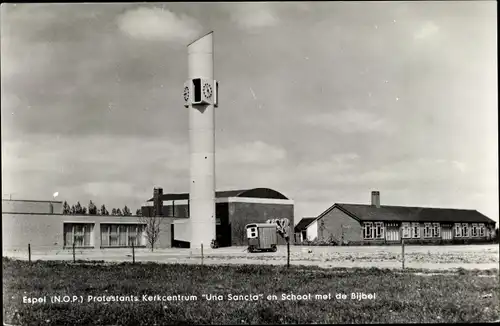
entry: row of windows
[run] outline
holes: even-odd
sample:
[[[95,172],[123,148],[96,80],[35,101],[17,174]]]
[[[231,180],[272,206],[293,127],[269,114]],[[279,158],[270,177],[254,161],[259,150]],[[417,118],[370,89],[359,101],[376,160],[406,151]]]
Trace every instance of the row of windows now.
[[[64,223],[64,246],[67,247],[75,246],[78,247],[86,247],[93,246],[93,236],[94,224],[76,223]]]
[[[145,232],[145,225],[141,224],[101,224],[101,232],[100,236],[101,242],[101,247],[129,247],[133,245],[136,246],[146,246]],[[71,247],[94,247],[94,223],[64,223],[64,247]]]
[[[468,236],[477,237],[484,237],[485,235],[485,225],[483,224],[472,224],[470,229],[468,224],[467,223],[459,224],[461,223],[457,223],[454,225],[455,237],[470,237]]]
[[[189,206],[185,205],[181,206],[177,206],[167,205],[168,206],[163,206],[167,208],[166,209],[165,216],[170,217],[188,217],[189,215]]]
[[[402,223],[402,238],[421,238],[421,233],[420,235],[421,230],[420,223]],[[423,232],[423,238],[436,238],[441,237],[441,227],[440,223],[424,223]]]
[[[101,224],[101,247],[126,247],[134,245],[135,246],[145,246],[144,231],[144,225],[134,224],[119,225],[115,224]]]
[[[384,237],[384,226],[383,222],[374,222],[376,223],[369,222],[364,223],[363,234],[364,239],[383,239]]]
[[[403,223],[402,226],[402,238],[420,238],[420,224],[418,223]]]
[[[424,223],[422,228],[420,223],[416,223],[404,222],[401,227],[401,232],[402,238],[410,239],[411,238],[421,238],[421,230],[423,230],[423,238],[441,238],[441,223]],[[454,233],[455,237],[485,237],[485,225],[481,223],[471,225],[470,229],[468,223],[455,223]],[[368,240],[371,239],[384,239],[384,222],[365,222],[363,229],[363,238]]]
[[[174,206],[170,205],[164,205],[162,208],[162,212],[164,217],[189,217],[189,206],[185,205]],[[152,211],[153,207],[151,206],[146,206],[142,208],[144,209],[147,211],[142,213],[146,216],[152,215]]]

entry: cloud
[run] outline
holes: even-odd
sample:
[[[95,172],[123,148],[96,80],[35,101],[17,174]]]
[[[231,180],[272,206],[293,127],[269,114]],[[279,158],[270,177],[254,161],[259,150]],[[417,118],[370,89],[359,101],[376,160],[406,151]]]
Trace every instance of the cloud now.
[[[5,191],[22,198],[50,199],[57,190],[62,200],[87,202],[97,192],[96,203],[123,207],[150,197],[155,184],[173,193],[189,190],[189,166],[188,111],[184,110],[180,93],[187,69],[186,54],[167,44],[187,44],[206,21],[217,33],[217,78],[223,81],[220,109],[217,114],[217,189],[261,186],[275,188],[294,199],[307,215],[330,206],[335,201],[368,203],[370,187],[381,189],[384,202],[395,204],[424,204],[457,206],[477,192],[485,194],[481,202],[466,204],[498,217],[497,123],[496,96],[488,87],[497,83],[487,66],[496,65],[494,58],[485,55],[496,37],[490,7],[472,10],[470,3],[463,9],[426,6],[425,13],[408,7],[406,12],[395,15],[393,6],[374,8],[361,18],[357,9],[342,3],[270,3],[193,4],[183,3],[164,5],[170,10],[146,9],[144,4],[19,5],[2,15],[2,163]],[[470,102],[481,108],[471,117]],[[447,47],[438,49],[442,37],[446,36]],[[335,110],[314,110],[331,105]],[[462,45],[474,39],[472,48]],[[266,31],[255,38],[251,32]]]
[[[241,3],[234,6],[234,10],[231,11],[231,19],[242,29],[249,31],[267,27],[275,26],[279,23],[279,19],[271,4],[267,3],[259,3]]]
[[[414,39],[417,40],[421,40],[426,39],[431,37],[439,32],[439,26],[438,26],[434,23],[430,21],[428,21],[423,24],[414,34]]]
[[[457,161],[452,161],[452,163],[456,169],[457,169],[461,172],[465,172],[467,167],[465,163]]]
[[[398,161],[393,161],[384,165],[371,168],[363,155],[362,159],[353,153],[341,153],[323,161],[301,163],[284,174],[289,176],[284,186],[290,196],[296,200],[296,219],[304,216],[318,214],[336,202],[359,203],[369,203],[369,195],[371,190],[381,190],[384,204],[391,205],[425,206],[476,209],[481,210],[490,217],[496,219],[498,215],[492,208],[496,207],[498,189],[491,186],[487,179],[479,180],[475,177],[474,171],[465,169],[466,164],[462,162],[439,158],[414,158]],[[470,196],[471,193],[483,195]],[[345,162],[338,165],[338,161]]]
[[[195,19],[186,15],[178,15],[171,11],[161,8],[137,8],[139,9],[130,10],[118,17],[118,25],[121,31],[133,38],[157,41],[164,41],[176,43],[185,43],[191,41],[200,34],[202,27]]]
[[[95,198],[104,198],[110,194],[110,193],[114,193],[119,194],[126,197],[132,197],[135,195],[133,187],[131,184],[124,182],[90,182],[83,185],[82,187],[86,193]]]
[[[384,132],[392,132],[394,128],[388,124],[385,119],[372,113],[353,109],[347,109],[343,111],[317,114],[309,116],[303,121],[307,124],[317,127],[327,128],[345,133],[361,133],[381,131]]]
[[[329,176],[327,179],[339,174],[344,174],[346,170],[354,167],[358,162],[359,156],[355,153],[338,153],[330,156],[327,160],[310,162],[306,161],[295,166],[295,171],[294,176],[305,179],[299,182],[305,181],[313,179],[317,181],[321,180],[325,180],[325,176]]]
[[[341,153],[343,154],[333,155],[332,155],[331,159],[339,165],[343,165],[358,159],[359,157],[359,155],[355,153]]]
[[[6,193],[14,193],[18,198],[47,199],[57,190],[60,194],[61,200],[86,202],[90,199],[96,201],[105,200],[107,205],[120,206],[127,205],[136,207],[150,197],[153,186],[158,185],[171,192],[184,192],[189,190],[189,141],[174,141],[169,137],[145,138],[107,135],[103,136],[71,137],[31,136],[2,143],[2,187]],[[218,189],[241,188],[256,186],[275,187],[279,190],[285,175],[286,152],[283,148],[258,141],[222,147],[216,151]]]
[[[159,184],[173,191],[185,191],[188,185],[189,169],[188,143],[172,141],[168,138],[153,138],[146,141],[142,138],[133,137],[95,136],[72,138],[67,137],[58,139],[50,136],[32,136],[14,141],[3,141],[2,146],[2,188],[20,198],[41,199],[49,199],[54,190],[59,191],[61,199],[70,202],[94,200],[106,200],[106,205],[123,206],[124,204],[137,206],[150,196],[154,185]]]
[[[465,167],[465,163],[443,159],[421,158],[396,161],[378,166],[371,166],[370,162],[354,153],[346,153],[331,156],[328,160],[300,163],[293,168],[291,173],[294,184],[319,191],[327,189],[371,187],[378,187],[383,186],[389,189],[413,189],[414,191],[443,189],[447,187],[460,188],[474,188],[483,189],[486,185],[477,180],[472,179]]]
[[[216,159],[217,163],[226,164],[233,164],[237,165],[244,164],[269,165],[276,164],[282,161],[286,158],[286,150],[282,148],[265,143],[261,141],[252,142],[241,144],[237,144],[232,147],[222,149],[216,153]]]

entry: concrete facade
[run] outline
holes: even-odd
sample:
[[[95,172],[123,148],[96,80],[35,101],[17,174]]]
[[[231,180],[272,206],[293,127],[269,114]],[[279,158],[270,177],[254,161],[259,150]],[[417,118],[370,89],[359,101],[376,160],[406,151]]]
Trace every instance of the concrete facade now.
[[[202,243],[209,244],[216,236],[215,218],[216,220],[215,187],[215,107],[213,92],[214,88],[214,54],[213,31],[188,44],[188,87],[191,91],[187,101],[189,108],[189,141],[190,163],[190,179],[189,186],[190,200],[189,204],[190,216],[190,224],[191,248],[200,248]]]
[[[65,245],[65,229],[72,225],[85,226],[88,233],[88,238],[84,245],[78,247],[84,249],[108,249],[131,246],[111,245],[104,245],[101,238],[107,236],[101,233],[101,226],[106,225],[111,225],[114,227],[123,227],[124,232],[128,232],[127,229],[137,225],[144,225],[137,216],[117,216],[83,215],[41,214],[24,214],[2,213],[2,240],[4,251],[15,250],[27,250],[28,244],[31,245],[32,250],[45,250],[68,249],[72,247]],[[171,247],[171,227],[172,219],[165,218],[160,225],[159,238],[154,248],[166,248]],[[137,247],[147,247],[147,241],[143,231],[141,232]]]

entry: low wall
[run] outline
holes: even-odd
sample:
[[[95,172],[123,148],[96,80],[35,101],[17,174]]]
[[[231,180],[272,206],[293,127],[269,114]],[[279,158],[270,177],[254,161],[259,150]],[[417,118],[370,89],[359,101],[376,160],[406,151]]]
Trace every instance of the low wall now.
[[[2,199],[2,213],[17,213],[34,214],[32,213],[41,214],[63,214],[63,203],[59,201],[48,201],[26,200],[6,200]]]

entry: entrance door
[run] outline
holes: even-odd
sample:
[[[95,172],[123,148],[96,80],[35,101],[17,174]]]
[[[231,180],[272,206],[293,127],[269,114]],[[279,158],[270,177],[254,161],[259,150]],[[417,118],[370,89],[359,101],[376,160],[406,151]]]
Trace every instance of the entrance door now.
[[[448,227],[443,227],[441,231],[443,241],[444,240],[452,240],[453,236],[452,235],[452,228]]]
[[[392,226],[388,226],[386,232],[386,241],[396,242],[400,241],[400,233],[399,228],[398,226],[390,225]]]

